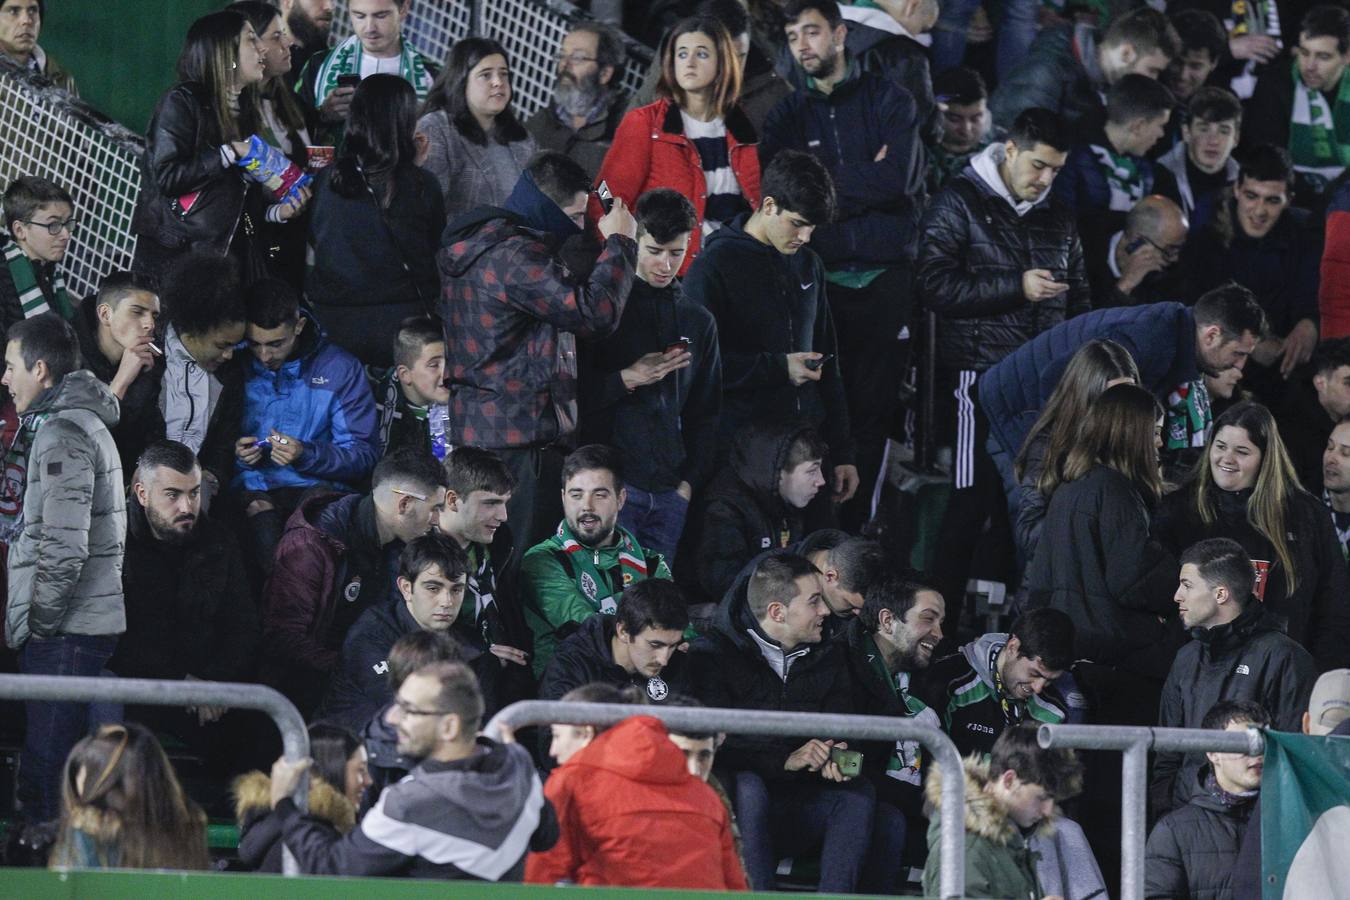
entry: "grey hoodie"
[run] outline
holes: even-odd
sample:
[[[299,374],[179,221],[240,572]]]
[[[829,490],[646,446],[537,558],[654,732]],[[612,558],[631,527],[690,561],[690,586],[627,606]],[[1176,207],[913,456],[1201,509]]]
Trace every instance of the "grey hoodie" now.
[[[126,535],[126,502],[119,455],[110,430],[119,420],[120,406],[116,396],[89,370],[72,372],[39,396],[25,413],[47,418],[38,425],[29,453],[24,504],[24,529],[8,551],[9,592],[6,613],[6,637],[9,647],[18,649],[30,636],[85,635],[115,635],[126,631],[125,610],[121,577]]]
[[[1050,190],[1044,191],[1036,201],[1021,201],[1014,197],[1001,176],[999,169],[1006,156],[1006,150],[1003,144],[994,142],[971,159],[970,164],[976,175],[988,185],[990,189],[1005,200],[1019,217],[1023,217],[1038,205],[1047,201],[1051,194]]]

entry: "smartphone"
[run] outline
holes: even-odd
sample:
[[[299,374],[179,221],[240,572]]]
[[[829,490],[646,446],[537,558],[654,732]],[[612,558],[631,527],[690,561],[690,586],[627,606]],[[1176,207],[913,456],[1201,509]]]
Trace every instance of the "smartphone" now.
[[[837,765],[842,775],[849,777],[857,777],[861,772],[863,752],[833,747],[830,751],[830,760]]]
[[[613,196],[605,181],[602,181],[596,189],[596,193],[600,201],[604,214],[608,214],[611,210],[613,206]]]
[[[664,352],[669,353],[676,350],[687,352],[691,349],[692,341],[686,336],[682,336],[667,347]]]
[[[358,86],[361,80],[361,76],[357,74],[342,74],[337,77],[337,87],[349,87],[354,88]]]
[[[834,354],[826,354],[819,358],[805,360],[804,365],[809,369],[814,371],[819,369],[829,361],[834,358]]]

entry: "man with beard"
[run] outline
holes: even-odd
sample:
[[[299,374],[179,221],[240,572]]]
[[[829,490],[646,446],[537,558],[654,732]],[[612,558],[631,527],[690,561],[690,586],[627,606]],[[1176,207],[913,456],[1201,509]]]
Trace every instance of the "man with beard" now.
[[[334,11],[334,0],[294,0],[287,16],[287,25],[296,42],[291,46],[292,66],[284,76],[288,86],[293,88],[304,66],[312,56],[327,49]]]
[[[596,22],[578,22],[564,37],[556,57],[557,73],[551,102],[538,110],[525,124],[541,150],[554,150],[576,160],[592,178],[598,172],[626,108],[626,96],[614,80],[626,61],[622,39],[612,27]]]
[[[1343,554],[1350,560],[1350,421],[1343,420],[1334,427],[1323,455],[1322,479],[1324,484],[1323,497],[1329,508]]]
[[[920,724],[942,728],[936,712],[910,693],[911,676],[927,667],[943,634],[941,625],[946,613],[943,595],[912,576],[887,575],[865,590],[861,609],[836,641],[846,646],[856,709],[875,715],[916,718]],[[918,741],[897,741],[892,748],[883,745],[864,748],[864,769],[878,790],[870,852],[859,888],[866,893],[894,894],[901,885],[902,853],[911,824],[922,826],[922,751]]]
[[[150,444],[139,458],[131,489],[135,501],[127,504],[126,554],[121,573],[128,624],[107,667],[120,677],[238,682],[253,680],[261,638],[261,618],[248,584],[239,546],[231,528],[201,514],[203,470],[193,452],[181,442],[162,440]],[[226,714],[225,707],[183,708],[156,706],[135,709],[134,718],[172,734],[223,763],[229,763],[252,731],[243,731],[232,720],[241,713]]]
[[[626,498],[622,465],[617,452],[608,446],[592,444],[577,449],[565,459],[562,471],[562,502],[565,516],[553,536],[532,547],[522,559],[520,581],[527,622],[534,635],[533,672],[541,677],[559,642],[574,630],[576,625],[597,612],[615,614],[620,594],[633,584],[649,578],[672,578],[662,555],[643,549],[630,532],[618,524],[618,516]]]

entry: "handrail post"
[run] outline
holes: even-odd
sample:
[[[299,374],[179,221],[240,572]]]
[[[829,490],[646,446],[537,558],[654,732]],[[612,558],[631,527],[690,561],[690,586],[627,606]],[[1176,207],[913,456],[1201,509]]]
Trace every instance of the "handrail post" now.
[[[1122,831],[1121,894],[1122,900],[1142,900],[1144,893],[1144,844],[1146,836],[1146,805],[1148,740],[1138,739],[1125,749],[1122,758],[1122,790],[1121,819]]]

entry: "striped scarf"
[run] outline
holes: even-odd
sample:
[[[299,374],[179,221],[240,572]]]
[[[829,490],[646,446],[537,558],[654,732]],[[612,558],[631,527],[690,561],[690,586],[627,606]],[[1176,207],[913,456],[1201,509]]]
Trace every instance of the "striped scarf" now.
[[[363,50],[358,36],[353,35],[344,40],[328,53],[320,65],[315,82],[315,107],[320,107],[328,95],[338,87],[338,78],[342,75],[361,75]],[[425,100],[434,79],[427,66],[428,60],[406,40],[401,39],[399,75],[413,85],[419,101]]]
[[[1141,169],[1137,158],[1124,154],[1117,154],[1109,144],[1089,144],[1090,150],[1096,159],[1109,187],[1110,195],[1109,210],[1128,213],[1138,201],[1148,194],[1152,187],[1151,181]]]
[[[74,318],[74,306],[66,290],[63,277],[58,266],[54,266],[51,281],[52,298],[50,304],[39,283],[35,267],[32,262],[15,242],[9,242],[4,249],[5,263],[14,286],[25,318],[30,318],[53,310],[68,322]]]
[[[576,539],[564,518],[552,541],[568,559],[568,568],[577,582],[582,592],[598,612],[614,614],[617,610],[617,597],[634,582],[645,580],[653,574],[649,570],[645,553],[631,533],[616,524],[615,531],[619,538],[616,567],[602,573],[597,564],[599,554],[593,549],[582,544]]]
[[[1350,77],[1342,76],[1333,108],[1320,91],[1307,88],[1302,82],[1297,63],[1293,63],[1294,99],[1290,125],[1288,148],[1296,170],[1321,191],[1350,165]]]

